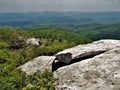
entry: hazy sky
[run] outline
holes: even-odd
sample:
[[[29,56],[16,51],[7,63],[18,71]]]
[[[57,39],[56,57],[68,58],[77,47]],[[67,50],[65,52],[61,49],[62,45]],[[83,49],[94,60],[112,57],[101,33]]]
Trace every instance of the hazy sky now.
[[[0,12],[33,12],[48,11],[90,11],[88,12],[95,11],[120,11],[120,0],[0,0]]]

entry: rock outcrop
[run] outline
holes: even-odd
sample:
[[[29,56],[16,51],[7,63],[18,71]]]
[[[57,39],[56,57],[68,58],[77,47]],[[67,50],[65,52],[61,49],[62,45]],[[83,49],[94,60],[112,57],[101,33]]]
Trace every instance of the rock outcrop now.
[[[112,49],[112,50],[104,52],[104,53],[100,54],[88,59],[82,60],[84,61],[79,62],[66,66],[60,68],[56,71],[54,73],[54,77],[55,77],[57,81],[56,82],[56,90],[120,90],[120,47],[114,48],[115,49],[110,48],[110,46],[113,47],[115,45],[119,44],[117,43],[110,42],[108,41],[109,44],[106,45],[108,45],[108,49]],[[107,46],[103,45],[102,47],[101,46],[98,49],[101,47],[103,51],[105,50]],[[91,47],[91,49],[93,48],[93,51],[97,47]],[[93,43],[94,44],[98,44],[99,42],[100,41]],[[85,50],[87,49],[86,47]],[[113,46],[111,46],[112,44]],[[88,49],[89,51],[89,48]]]
[[[120,90],[120,40],[99,40],[101,41],[96,41],[92,43],[83,45],[79,45],[75,47],[68,49],[65,50],[58,53],[54,56],[41,56],[32,60],[25,64],[19,67],[23,72],[24,70],[27,74],[31,74],[38,71],[42,72],[46,69],[50,70],[50,71],[54,70],[53,74],[56,79],[56,90]]]
[[[39,38],[30,38],[28,39],[27,39],[26,43],[27,45],[40,46],[42,43]]]
[[[34,73],[38,71],[42,72],[46,70],[46,69],[52,71],[52,64],[55,58],[54,56],[42,56],[38,57],[34,59],[19,67],[17,68],[20,69],[25,72],[27,73],[25,74],[29,74],[27,75]]]
[[[76,60],[81,58],[81,59],[97,55],[112,49],[116,47],[120,46],[120,40],[99,40],[101,41],[96,41],[92,43],[83,45],[79,45],[75,47],[68,49],[65,50],[60,52],[55,55],[56,56],[56,60],[58,60],[67,64],[71,63],[72,62],[76,62],[73,60]]]

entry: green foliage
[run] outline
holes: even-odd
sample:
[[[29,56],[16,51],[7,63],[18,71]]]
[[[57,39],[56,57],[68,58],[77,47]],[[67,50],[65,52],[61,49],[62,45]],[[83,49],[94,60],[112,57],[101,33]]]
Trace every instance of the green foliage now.
[[[27,38],[31,36],[26,32],[21,30],[20,30],[16,28],[8,27],[2,27],[4,28],[0,28],[0,42],[1,40],[0,44],[0,48],[2,48],[2,46],[6,47],[15,48],[22,48],[25,44],[26,37]]]
[[[38,72],[40,73],[35,73],[31,75],[29,75],[27,76],[23,71],[22,73],[19,69],[18,71],[13,71],[7,76],[5,77],[7,78],[0,77],[0,85],[1,89],[0,90],[55,90],[55,84],[54,86],[55,78],[54,80],[52,72],[50,72],[47,70],[44,72],[42,73]]]
[[[21,90],[34,90],[32,89],[37,90],[54,90],[55,88],[54,84],[55,80],[53,77],[53,75],[51,71],[50,73],[47,69],[45,72],[41,74],[40,72],[36,73],[33,74],[25,77],[26,78],[24,82],[26,83],[24,83],[25,85],[25,87]]]

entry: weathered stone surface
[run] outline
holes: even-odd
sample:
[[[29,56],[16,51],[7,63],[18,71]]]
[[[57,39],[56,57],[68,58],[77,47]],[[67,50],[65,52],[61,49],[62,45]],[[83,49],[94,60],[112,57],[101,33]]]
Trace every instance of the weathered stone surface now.
[[[28,38],[26,42],[27,44],[28,45],[40,46],[42,43],[39,38],[29,38],[29,40]]]
[[[105,41],[107,40],[100,40],[102,41],[98,41],[91,44],[93,45],[89,44],[84,46],[80,46],[84,48],[79,48],[79,46],[78,46],[74,48],[70,49],[68,49],[62,52],[69,52],[67,51],[73,52],[73,58],[75,58],[81,54],[82,53],[83,53],[84,55],[85,51],[91,52],[89,51],[106,51],[106,52],[103,53],[95,56],[91,58],[66,66],[60,68],[56,71],[54,73],[54,77],[57,79],[56,84],[56,90],[120,90],[120,47],[118,47],[115,46],[119,46],[120,44],[120,42],[115,40],[110,41],[112,40]],[[113,50],[108,51],[105,50],[108,50],[111,49]],[[78,51],[74,51],[74,50],[78,50]],[[79,53],[79,50],[82,50],[80,51]]]
[[[57,60],[58,60],[67,64],[71,63],[72,61],[79,58],[79,59],[82,58],[96,55],[112,49],[116,47],[120,46],[120,40],[98,40],[100,41],[96,41],[92,43],[83,45],[79,45],[75,47],[68,49],[65,50],[60,52],[55,55]]]
[[[79,45],[75,47],[68,49],[65,50],[56,54],[55,56],[41,56],[32,60],[21,66],[18,68],[21,68],[21,70],[26,72],[27,74],[31,74],[38,71],[43,72],[45,69],[52,70],[50,71],[54,70],[54,76],[56,79],[57,80],[55,84],[56,84],[56,90],[120,90],[120,40],[99,40],[101,41],[96,41],[92,43],[83,45]],[[74,61],[77,60],[80,62],[76,62],[70,63],[73,61]],[[56,68],[57,66],[57,69],[54,69],[54,67]],[[60,67],[59,66],[59,64],[61,64]]]
[[[39,57],[38,57],[30,61],[19,67],[17,68],[21,68],[20,69],[28,74],[31,74],[38,71],[42,72],[46,70],[45,69],[52,71],[52,64],[55,58],[54,56],[41,56]]]

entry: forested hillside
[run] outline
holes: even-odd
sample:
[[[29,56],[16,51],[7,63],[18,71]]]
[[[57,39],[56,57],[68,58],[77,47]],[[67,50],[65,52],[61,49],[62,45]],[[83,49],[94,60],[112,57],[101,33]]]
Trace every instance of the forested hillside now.
[[[59,28],[45,26],[43,27],[32,27],[27,30],[21,30],[20,28],[4,27],[0,27],[0,90],[39,90],[54,90],[54,84],[53,84],[55,80],[54,79],[51,72],[47,71],[46,71],[42,74],[39,73],[39,74],[36,73],[32,75],[28,76],[25,75],[25,73],[18,70],[16,68],[30,60],[31,60],[36,57],[43,55],[53,55],[59,51],[63,50],[63,49],[71,47],[76,45],[90,42],[90,40],[82,36],[79,36],[79,35],[65,30],[65,31]],[[37,46],[39,47],[26,45],[26,40],[34,37],[36,37],[40,39],[42,43],[42,46]]]
[[[71,30],[75,32],[75,33],[79,33],[79,34],[87,37],[93,40],[106,39],[120,39],[120,23],[116,24],[87,24],[81,25],[73,26],[73,29],[69,29]]]
[[[79,35],[78,34],[68,31],[70,30],[55,27],[49,26],[34,26],[26,29],[31,32],[32,32],[33,35],[39,37],[39,38],[52,39],[54,41],[55,40],[64,41],[65,40],[69,42],[69,43],[73,43],[77,44],[82,43],[80,44],[84,43],[82,44],[89,42],[87,41],[91,41],[89,39],[84,37],[84,36],[81,35],[83,34]]]
[[[107,24],[93,23],[94,24],[89,24],[73,25],[67,25],[62,27],[58,26],[56,27],[58,27],[63,31],[67,31],[65,30],[73,32],[80,35],[80,36],[84,36],[92,40],[108,39],[120,39],[120,23],[114,24]],[[52,34],[48,33],[45,31],[50,31],[50,29],[45,26],[34,26],[27,29],[32,30],[34,31],[35,29],[35,31],[40,30],[41,33],[45,33],[43,34],[41,35],[44,37],[43,35],[45,35],[46,32],[46,35],[49,37],[47,38],[52,37]],[[66,38],[67,39],[69,40],[70,38],[71,40],[76,38],[72,38],[68,37],[65,35],[60,31],[59,33],[61,35],[61,37],[65,38],[65,37],[62,36],[63,35],[67,37]],[[79,38],[78,36],[75,41],[77,41],[75,42],[79,41]],[[60,35],[56,34],[56,38],[60,37],[59,36]],[[85,41],[83,37],[81,41],[80,39],[81,42],[82,40]],[[59,31],[59,29],[55,29],[58,31]],[[54,30],[53,28],[54,33],[55,31]],[[75,35],[70,35],[73,36]],[[52,31],[50,32],[52,33]],[[37,36],[37,33],[36,34]]]

